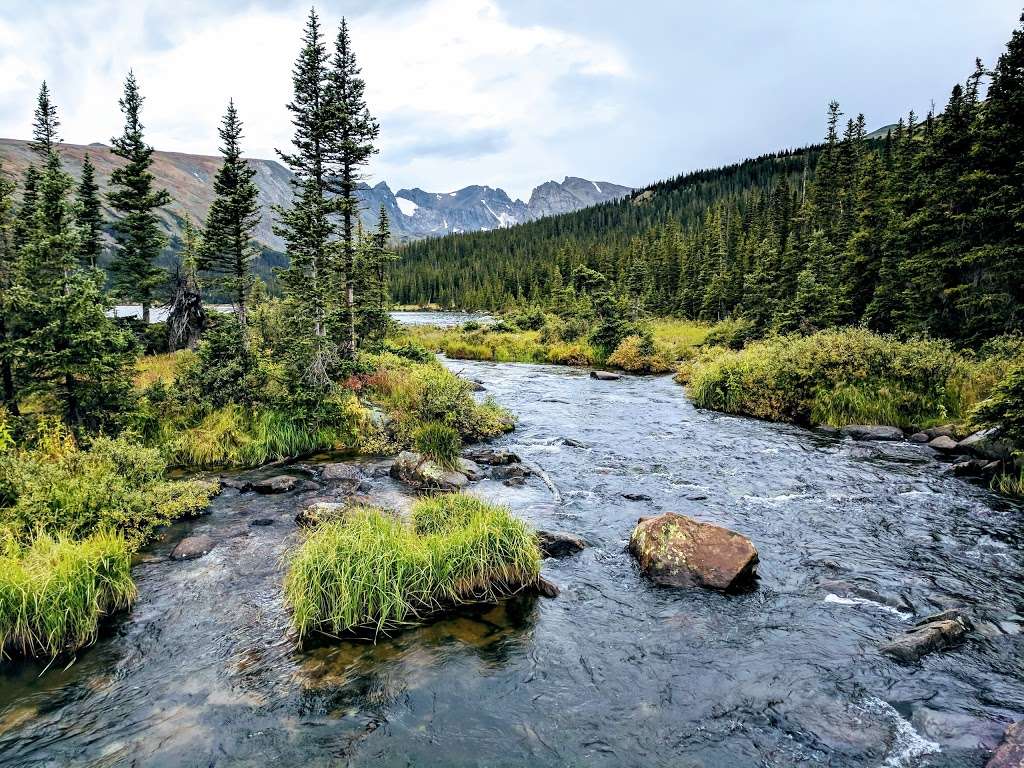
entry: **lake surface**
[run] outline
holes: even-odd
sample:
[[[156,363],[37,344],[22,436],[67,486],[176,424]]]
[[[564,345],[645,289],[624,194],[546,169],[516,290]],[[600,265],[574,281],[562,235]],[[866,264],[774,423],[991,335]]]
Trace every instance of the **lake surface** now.
[[[454,327],[470,321],[483,322],[490,322],[494,318],[488,314],[480,313],[437,311],[394,311],[389,314],[397,322],[404,325],[433,325],[441,327]]]
[[[562,587],[557,600],[525,598],[473,610],[375,644],[348,642],[309,651],[297,651],[281,601],[282,556],[299,541],[292,517],[304,503],[299,497],[225,493],[214,501],[210,515],[175,525],[136,569],[140,602],[69,668],[8,664],[0,677],[0,762],[5,766],[669,766],[739,768],[762,766],[981,766],[1008,722],[1024,717],[1024,560],[1020,506],[950,476],[925,447],[860,443],[786,426],[697,411],[668,378],[589,379],[583,369],[457,361],[448,363],[520,416],[518,431],[499,441],[541,472],[520,489],[485,480],[474,491],[507,504],[537,527],[577,532],[592,545],[575,558],[545,562],[544,574]],[[761,552],[760,584],[741,596],[654,587],[639,573],[624,547],[636,518],[669,509],[728,526],[749,536]],[[878,654],[877,646],[924,615],[951,605],[966,607],[979,626],[964,646],[904,667]],[[192,532],[207,533],[219,542],[211,555],[189,563],[165,559],[176,540]],[[398,507],[410,501],[388,477],[372,478],[373,495]],[[647,494],[650,502],[627,502],[622,493]],[[251,527],[256,518],[273,519],[271,526]]]

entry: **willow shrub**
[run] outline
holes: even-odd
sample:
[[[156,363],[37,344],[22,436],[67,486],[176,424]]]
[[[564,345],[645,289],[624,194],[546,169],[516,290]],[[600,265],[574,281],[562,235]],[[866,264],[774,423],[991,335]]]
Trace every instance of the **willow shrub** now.
[[[971,404],[963,383],[971,379],[972,363],[943,340],[899,340],[860,329],[842,329],[801,336],[776,337],[753,343],[739,351],[724,351],[689,373],[689,392],[697,406],[771,420],[839,426],[854,423],[883,424],[904,427],[919,427],[961,419]]]
[[[315,529],[289,560],[285,584],[285,599],[292,612],[292,621],[301,638],[315,632],[337,635],[367,629],[380,633],[424,620],[440,611],[468,603],[489,602],[507,597],[534,583],[539,576],[540,556],[534,533],[506,509],[467,495],[445,495],[421,500],[413,507],[411,523],[369,507],[355,510],[343,521],[326,523]]]
[[[165,478],[165,462],[157,449],[143,447],[127,438],[95,438],[86,450],[81,448],[57,426],[55,431],[32,448],[11,450],[0,456],[0,528],[23,543],[29,541],[40,531],[81,539],[100,531],[113,531],[124,537],[132,548],[141,546],[158,526],[205,509],[213,489],[210,484],[199,481],[173,481]]]
[[[78,542],[62,535],[41,534],[25,546],[10,538],[0,550],[0,654],[48,655],[55,656],[64,651],[72,651],[96,641],[100,620],[105,616],[128,607],[135,599],[136,589],[130,575],[131,548],[122,536],[101,531]]]

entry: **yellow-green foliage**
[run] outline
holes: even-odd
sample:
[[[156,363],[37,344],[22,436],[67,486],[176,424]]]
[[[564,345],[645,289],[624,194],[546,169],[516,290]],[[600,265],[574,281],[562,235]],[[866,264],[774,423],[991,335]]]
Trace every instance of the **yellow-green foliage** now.
[[[80,539],[102,530],[113,530],[122,535],[132,547],[141,546],[156,527],[186,515],[198,513],[206,507],[213,489],[210,484],[198,481],[171,481],[164,478],[165,463],[158,450],[144,447],[126,438],[96,438],[86,450],[80,449],[67,433],[58,427],[34,448],[9,451],[0,458],[0,528],[21,541],[29,541],[38,530],[64,534],[73,539]]]
[[[130,575],[131,552],[126,540],[115,534],[104,532],[95,534],[81,541],[73,541],[62,535],[41,534],[29,544],[21,545],[10,539],[0,548],[0,654],[56,655],[65,650],[73,651],[96,640],[100,618],[129,606],[136,596],[136,589]]]
[[[175,352],[156,355],[147,355],[139,358],[137,365],[137,374],[135,380],[137,390],[144,390],[158,381],[162,382],[166,385],[173,383],[178,369],[188,364],[195,356],[189,349]]]
[[[444,424],[436,423],[428,423],[419,428],[414,435],[414,442],[417,452],[423,457],[432,461],[444,469],[453,470],[459,466],[459,455],[462,444],[459,434],[455,429]]]
[[[726,351],[695,369],[690,376],[689,391],[697,406],[773,420],[841,426],[852,423],[888,424],[902,427],[923,426],[960,419],[971,405],[960,382],[969,376],[971,362],[945,342],[930,340],[902,341],[860,329],[845,329],[817,333],[806,337],[786,336],[753,343],[740,351]]]
[[[573,366],[589,366],[597,363],[598,356],[593,347],[583,342],[570,342],[556,341],[548,344],[545,363]]]
[[[655,374],[673,371],[675,362],[674,355],[664,346],[640,335],[631,335],[623,339],[606,361],[607,365],[635,373],[650,373]]]
[[[533,532],[506,509],[466,495],[446,495],[419,501],[413,508],[411,525],[372,507],[354,510],[344,521],[326,523],[315,529],[291,557],[285,582],[285,598],[300,638],[316,631],[337,635],[357,629],[372,628],[379,632],[424,619],[439,610],[471,602],[492,601],[508,596],[537,580],[541,558]]]

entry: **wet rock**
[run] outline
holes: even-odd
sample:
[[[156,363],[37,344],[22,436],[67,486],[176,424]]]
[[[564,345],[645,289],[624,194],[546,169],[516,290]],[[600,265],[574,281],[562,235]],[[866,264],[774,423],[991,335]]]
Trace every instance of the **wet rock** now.
[[[928,443],[931,439],[926,432],[921,431],[913,434],[908,438],[910,442],[918,443],[923,444]]]
[[[903,439],[903,433],[901,429],[897,427],[881,425],[847,425],[841,429],[841,434],[851,437],[857,440],[877,440],[886,441],[899,440]]]
[[[1024,764],[1024,720],[1010,725],[1006,730],[1002,742],[988,762],[985,768],[1021,768]]]
[[[741,587],[753,580],[758,562],[758,553],[749,539],[731,530],[674,513],[666,513],[658,516],[640,519],[630,538],[629,549],[645,573],[657,583],[672,586],[700,586],[722,590]]]
[[[220,477],[219,482],[221,489],[228,488],[236,490],[242,493],[252,490],[252,485],[250,481],[234,478]]]
[[[590,377],[602,381],[612,381],[621,379],[621,374],[614,373],[609,371],[594,370],[590,372]]]
[[[952,647],[960,643],[972,627],[970,620],[956,608],[926,618],[917,623],[914,627],[880,647],[881,652],[905,663],[913,662],[930,653]]]
[[[324,486],[312,480],[306,479],[300,482],[295,489],[298,493],[315,493],[321,491]]]
[[[468,451],[464,455],[466,458],[480,465],[493,466],[500,466],[520,463],[520,457],[511,451],[500,449],[496,450],[494,449],[480,448]]]
[[[929,441],[939,437],[948,437],[955,440],[961,436],[955,425],[949,424],[933,427],[922,430],[928,437]]]
[[[562,438],[561,441],[562,444],[568,447],[577,448],[586,448],[585,444],[578,440],[573,439],[569,438]]]
[[[688,494],[685,498],[691,501],[700,501],[708,499],[707,495],[701,494]]]
[[[533,473],[530,469],[521,464],[510,464],[508,465],[494,467],[490,472],[490,478],[497,480],[524,479]]]
[[[481,382],[474,380],[468,380],[469,387],[470,391],[479,392],[486,391],[486,389]]]
[[[294,518],[297,525],[304,528],[312,528],[326,522],[336,521],[342,519],[352,507],[347,503],[321,501],[309,505],[299,512]]]
[[[465,474],[457,471],[449,471],[444,469],[431,460],[425,459],[415,452],[403,451],[393,462],[390,469],[390,476],[418,490],[458,491],[468,486],[468,479]]]
[[[258,518],[250,521],[250,526],[260,527],[271,526],[276,522],[272,519],[268,518]]]
[[[480,466],[475,462],[464,458],[460,458],[459,463],[459,471],[467,477],[471,481],[478,481],[484,477],[484,473]]]
[[[583,550],[587,545],[583,538],[565,532],[537,530],[538,545],[544,558],[564,558],[575,554]]]
[[[951,466],[952,473],[958,477],[969,476],[979,476],[985,473],[985,469],[988,465],[988,462],[982,459],[972,459],[974,460],[958,461]]]
[[[957,450],[958,442],[949,436],[941,435],[932,439],[928,442],[928,446],[937,451],[947,453]]]
[[[198,535],[183,539],[175,546],[170,555],[171,560],[188,560],[200,558],[209,553],[215,547],[215,543],[213,539],[206,535]]]
[[[503,485],[507,487],[513,488],[517,488],[524,487],[526,483],[525,479],[521,477],[514,477],[503,481]]]
[[[294,490],[301,483],[301,478],[291,475],[280,475],[260,480],[253,482],[252,489],[258,493],[265,494],[275,494],[288,492]]]
[[[819,588],[825,592],[841,598],[866,601],[908,613],[912,613],[913,609],[904,598],[881,593],[871,585],[842,580],[826,580],[819,583]]]
[[[919,706],[913,713],[911,722],[917,731],[928,738],[937,742],[945,749],[966,750],[975,750],[979,749],[992,750],[999,744],[1004,729],[1001,724],[962,713],[942,711]]]
[[[537,593],[546,598],[556,598],[560,593],[559,587],[555,584],[542,576],[538,576],[535,586]]]
[[[322,469],[321,474],[321,478],[325,481],[346,481],[352,483],[357,484],[363,479],[364,475],[360,467],[346,463],[340,462],[325,465]]]
[[[638,493],[623,493],[621,496],[627,500],[636,502],[651,501],[652,497],[646,494]]]
[[[815,428],[817,432],[825,435],[834,436],[839,434],[840,430],[834,427],[827,425],[819,425]]]
[[[1009,461],[1013,455],[1013,446],[1006,441],[998,439],[999,429],[994,428],[978,431],[967,437],[959,443],[959,448],[975,455],[991,460]]]

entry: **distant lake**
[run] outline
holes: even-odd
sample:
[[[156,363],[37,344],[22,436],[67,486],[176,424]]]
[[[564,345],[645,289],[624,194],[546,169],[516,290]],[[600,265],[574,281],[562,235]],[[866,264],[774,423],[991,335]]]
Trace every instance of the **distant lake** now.
[[[142,318],[142,307],[139,305],[117,305],[106,314],[110,317],[119,318]],[[150,322],[154,323],[166,321],[169,313],[169,307],[163,306],[152,306],[150,312]],[[223,313],[231,313],[233,309],[232,305],[219,304],[217,305],[205,305],[205,309]]]
[[[396,322],[405,325],[433,325],[443,327],[450,327],[457,326],[469,321],[486,322],[493,319],[490,315],[482,313],[476,313],[449,311],[397,311],[389,313]]]

